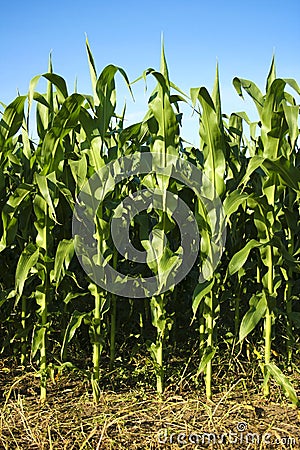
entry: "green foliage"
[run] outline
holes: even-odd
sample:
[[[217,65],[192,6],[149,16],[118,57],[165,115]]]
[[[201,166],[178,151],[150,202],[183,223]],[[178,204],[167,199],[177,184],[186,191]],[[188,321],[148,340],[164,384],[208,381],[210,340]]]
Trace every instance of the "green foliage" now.
[[[2,267],[0,305],[2,352],[20,351],[22,365],[29,359],[39,368],[42,401],[46,399],[46,384],[53,357],[65,368],[72,360],[72,346],[75,342],[87,352],[92,352],[91,382],[95,401],[99,400],[101,375],[108,352],[111,371],[118,349],[119,329],[125,324],[130,335],[142,336],[151,356],[159,393],[163,393],[170,336],[178,332],[181,319],[185,316],[190,324],[185,336],[199,334],[199,363],[195,378],[204,373],[208,399],[212,394],[212,373],[214,360],[220,351],[220,343],[230,334],[233,354],[241,355],[245,341],[264,340],[264,392],[268,396],[270,375],[280,385],[293,403],[299,404],[295,390],[281,370],[271,361],[272,347],[283,341],[282,355],[290,366],[299,347],[299,300],[300,208],[299,104],[290,92],[300,94],[296,80],[277,78],[273,58],[264,93],[251,81],[235,77],[232,84],[241,98],[246,91],[257,108],[258,119],[252,123],[243,111],[226,116],[222,111],[218,67],[212,94],[203,86],[191,89],[189,97],[171,82],[163,47],[160,71],[146,69],[141,78],[153,77],[156,83],[142,121],[125,127],[125,106],[119,114],[115,76],[119,75],[133,96],[132,85],[123,69],[110,63],[98,76],[90,45],[86,42],[93,95],[68,92],[67,83],[60,75],[54,73],[50,56],[48,72],[34,77],[30,82],[28,94],[16,97],[3,111],[0,123],[0,262]],[[72,217],[77,196],[90,177],[101,168],[122,156],[145,152],[159,153],[160,162],[167,168],[167,157],[179,157],[192,163],[204,173],[212,185],[203,187],[207,200],[213,197],[212,187],[222,200],[227,220],[227,238],[222,258],[214,273],[204,281],[200,279],[201,270],[214,250],[211,241],[211,224],[204,204],[193,192],[172,178],[172,168],[165,174],[143,174],[129,178],[109,192],[99,207],[94,225],[98,248],[104,255],[104,262],[124,274],[147,277],[157,275],[162,288],[173,275],[182,256],[179,231],[171,212],[149,210],[136,217],[130,227],[130,239],[135,247],[148,252],[147,263],[136,267],[114,248],[110,233],[112,215],[124,198],[144,187],[161,189],[165,194],[169,190],[185,201],[195,216],[201,238],[198,259],[189,276],[168,292],[148,299],[127,301],[101,289],[84,273],[74,253]],[[190,105],[199,118],[199,148],[189,148],[181,134],[182,115],[179,104],[184,101]],[[37,92],[40,79],[46,80],[46,92]],[[30,118],[33,111],[36,116],[36,130],[31,129]],[[182,292],[185,297],[184,307],[180,306]],[[137,334],[135,327],[143,328]]]

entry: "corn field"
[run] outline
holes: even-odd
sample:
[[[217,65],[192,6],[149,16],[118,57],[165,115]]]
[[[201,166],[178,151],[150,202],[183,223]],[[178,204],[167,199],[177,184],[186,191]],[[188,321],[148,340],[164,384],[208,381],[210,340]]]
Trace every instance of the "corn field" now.
[[[113,371],[121,355],[121,329],[136,337],[149,354],[152,365],[146,369],[155,375],[157,394],[162,395],[167,385],[166,374],[172,349],[183,338],[187,363],[191,357],[190,336],[197,342],[197,368],[191,376],[196,384],[204,383],[208,400],[213,397],[215,360],[226,349],[239,361],[247,354],[261,369],[263,394],[269,397],[273,379],[280,385],[291,402],[299,406],[296,390],[287,374],[299,358],[300,294],[299,258],[300,196],[299,105],[300,88],[295,80],[277,78],[273,58],[263,93],[254,82],[236,77],[232,82],[238,96],[255,104],[258,119],[252,123],[245,112],[222,113],[218,68],[212,93],[204,87],[192,88],[188,95],[171,82],[163,49],[160,71],[149,68],[134,83],[130,82],[124,69],[110,64],[98,75],[88,40],[86,46],[93,95],[69,93],[65,79],[53,72],[51,57],[47,73],[32,78],[27,95],[18,95],[8,106],[1,104],[0,141],[0,251],[1,271],[0,322],[1,354],[15,359],[23,367],[33,366],[40,379],[40,399],[46,401],[48,382],[63,371],[74,368],[73,349],[80,347],[87,357],[86,371],[95,402],[99,401],[101,376],[108,371]],[[133,97],[135,84],[154,78],[156,86],[148,101],[143,121],[126,126],[126,108],[117,115],[116,76]],[[127,218],[127,236],[131,244],[123,254],[115,245],[120,230],[116,227],[114,240],[111,234],[112,217],[118,217],[121,230],[126,198],[134,199],[146,188],[154,193],[162,207],[157,208],[153,199]],[[181,126],[185,118],[180,109],[184,103],[199,120],[199,147],[192,147],[181,134]],[[191,241],[183,241],[181,233],[188,237],[189,231],[177,223],[175,209],[181,215],[185,207],[188,211],[183,223],[193,220],[196,225],[196,235]],[[130,161],[139,161],[146,154],[164,169],[160,172],[151,167],[132,173]],[[129,164],[126,176],[114,183],[112,174],[104,171],[121,160]],[[136,295],[127,286],[154,277],[156,289]],[[88,203],[94,215],[88,228],[80,215],[80,206]],[[100,195],[88,181],[92,179],[102,182],[99,173],[106,173],[104,194]],[[189,270],[179,277],[185,258],[190,254],[195,255]],[[107,284],[105,271],[108,266],[118,275]],[[131,249],[146,257],[142,260],[128,259]],[[39,79],[46,79],[46,92],[38,92]],[[202,197],[195,192],[196,182],[203,184]],[[92,245],[78,238],[74,230],[84,237],[92,238]],[[192,182],[184,167],[189,167],[194,175]],[[85,251],[88,245],[93,250],[91,258]],[[219,230],[214,241],[214,221]]]

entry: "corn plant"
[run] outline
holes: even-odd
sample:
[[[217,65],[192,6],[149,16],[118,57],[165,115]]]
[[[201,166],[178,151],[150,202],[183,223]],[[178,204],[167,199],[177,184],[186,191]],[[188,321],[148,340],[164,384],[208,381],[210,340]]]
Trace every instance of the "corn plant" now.
[[[225,177],[226,173],[225,156],[225,138],[222,119],[220,95],[218,69],[217,67],[214,89],[211,97],[205,87],[190,90],[194,106],[198,98],[201,107],[199,132],[201,141],[202,161],[198,162],[204,174],[210,182],[210,186],[206,187],[204,191],[207,198],[213,198],[214,194],[211,190],[215,190],[218,196],[223,197],[225,190]],[[199,307],[200,317],[199,316],[200,325],[200,362],[198,373],[205,369],[206,373],[206,392],[207,398],[211,399],[212,393],[211,389],[212,375],[212,359],[215,352],[214,333],[214,329],[218,305],[219,290],[218,285],[218,277],[214,274],[210,274],[209,278],[205,281],[198,284],[194,292],[193,299],[193,311],[195,315]],[[211,258],[212,249],[211,246],[211,224],[210,224],[202,202],[198,199],[197,204],[197,210],[198,220],[201,225],[201,260]],[[204,343],[205,335],[207,336],[206,341],[206,348],[204,348]]]
[[[299,191],[299,172],[291,160],[291,156],[295,151],[295,144],[298,134],[298,120],[299,108],[291,95],[284,91],[287,83],[299,93],[299,87],[294,80],[276,79],[274,59],[267,79],[266,92],[264,96],[254,83],[236,78],[234,84],[238,92],[242,97],[242,87],[252,97],[256,105],[260,117],[261,137],[253,139],[256,145],[243,178],[240,183],[243,192],[247,190],[247,185],[252,178],[252,184],[247,201],[248,207],[254,211],[254,222],[257,234],[232,258],[229,268],[231,274],[236,273],[246,261],[251,250],[257,247],[260,257],[257,264],[257,281],[262,288],[249,301],[251,308],[242,320],[240,331],[240,340],[243,340],[263,316],[265,323],[264,329],[265,339],[264,391],[265,395],[269,395],[269,385],[268,380],[270,373],[279,379],[278,368],[271,363],[272,330],[276,319],[278,292],[281,285],[287,279],[286,275],[289,271],[291,283],[292,275],[300,269],[289,244],[289,251],[282,238],[285,232],[281,229],[285,214],[283,199],[284,192],[288,192],[289,197],[296,200],[296,196]],[[289,289],[285,289],[285,299],[287,303],[287,330],[290,337],[291,304],[289,304]]]

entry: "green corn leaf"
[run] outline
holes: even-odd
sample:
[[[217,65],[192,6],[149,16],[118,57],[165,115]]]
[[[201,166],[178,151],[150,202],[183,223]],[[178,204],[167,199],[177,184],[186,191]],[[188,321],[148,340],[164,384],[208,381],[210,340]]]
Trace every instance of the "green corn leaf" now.
[[[273,246],[279,249],[279,251],[283,258],[289,266],[290,270],[292,270],[296,272],[299,271],[299,267],[300,263],[299,259],[297,260],[293,255],[289,253],[284,244],[282,241],[282,239],[277,236],[276,236],[272,238],[271,242]]]
[[[9,198],[7,202],[4,206],[2,211],[2,215],[3,233],[0,242],[0,253],[5,249],[7,245],[11,244],[14,239],[17,232],[17,227],[18,227],[16,215],[19,208],[22,203],[33,189],[32,185],[21,183],[15,191]]]
[[[35,75],[31,80],[29,85],[28,96],[28,109],[30,109],[31,105],[35,95],[41,96],[42,98],[42,95],[35,92],[35,89],[38,82],[41,76],[42,75]],[[45,100],[46,102],[46,99]]]
[[[13,216],[10,218],[6,215],[2,213],[3,231],[3,233],[0,242],[0,252],[1,252],[7,248],[14,240],[17,233],[18,227],[18,225],[17,218]]]
[[[35,175],[38,187],[41,194],[44,199],[49,207],[53,220],[54,219],[57,223],[55,209],[53,205],[52,199],[49,191],[47,179],[44,175],[41,175],[37,173]]]
[[[28,244],[24,249],[19,258],[17,265],[15,276],[15,289],[17,294],[16,297],[16,303],[21,296],[23,292],[24,286],[32,267],[34,267],[38,260],[39,254],[39,249],[33,244]]]
[[[232,141],[234,143],[240,148],[241,142],[242,142],[243,132],[243,125],[242,118],[239,114],[233,113],[230,115],[229,124],[229,130]]]
[[[199,92],[199,88],[191,88],[190,91],[190,95],[192,102],[193,107],[195,107],[198,97]]]
[[[61,350],[61,358],[64,359],[64,357],[67,347],[69,343],[73,338],[76,331],[81,325],[82,321],[87,317],[89,316],[89,313],[83,312],[85,313],[75,310],[72,314],[69,322],[67,326],[66,330],[64,334],[63,342]]]
[[[219,127],[222,132],[223,130],[222,114],[221,103],[221,97],[219,79],[219,72],[218,63],[216,67],[216,72],[214,85],[212,93],[212,98],[215,108],[217,115]]]
[[[90,74],[91,81],[93,93],[93,96],[94,106],[98,106],[99,102],[99,100],[97,96],[96,88],[97,80],[97,72],[96,67],[90,46],[88,40],[87,36],[86,39],[86,49],[88,58]]]
[[[276,75],[275,58],[273,54],[270,69],[267,77],[266,90],[267,92],[270,88],[270,87],[275,79],[276,79]]]
[[[1,253],[14,238],[16,234],[17,230],[17,219],[14,217],[9,218],[8,214],[7,216],[2,210],[2,225],[3,229],[1,238],[0,243],[0,251]],[[11,231],[9,231],[9,228],[11,228]]]
[[[290,106],[283,103],[283,109],[288,126],[289,130],[289,134],[291,141],[291,148],[293,149],[295,146],[297,139],[299,135],[298,119],[299,115],[299,107],[298,105]]]
[[[265,159],[263,165],[268,171],[276,173],[279,175],[285,185],[295,190],[295,191],[299,191],[300,187],[300,169],[296,167],[291,163],[283,156],[275,160]]]
[[[14,289],[6,289],[8,290],[4,290],[0,291],[0,308],[2,308],[2,306],[12,298],[16,296],[17,293],[16,292]],[[3,351],[1,350],[0,350],[1,353]]]
[[[140,123],[136,123],[122,130],[119,136],[120,144],[122,146],[124,146],[125,142],[130,140],[131,139],[139,136],[141,131],[142,123],[143,122],[138,122]]]
[[[241,205],[245,204],[250,195],[242,192],[241,190],[237,189],[229,194],[226,198],[223,204],[225,213],[227,217],[229,217],[234,213],[236,212],[240,205]]]
[[[164,41],[162,36],[161,51],[161,58],[160,71],[164,78],[165,79],[168,90],[170,89],[170,85],[169,74],[166,60],[165,56],[164,45]]]
[[[59,146],[60,140],[58,136],[57,138],[58,131],[52,128],[47,131],[44,127],[45,126],[45,122],[41,124],[41,129],[40,131],[42,139],[42,145],[40,151],[37,156],[39,164],[42,169],[41,174],[46,175],[50,173],[49,169],[51,162],[53,165],[53,155],[57,154],[57,150]],[[61,162],[63,165],[63,159],[61,154]],[[44,113],[44,120],[46,116]]]
[[[224,142],[224,138],[222,130],[220,127],[220,109],[216,110],[214,103],[205,87],[199,89],[198,96],[203,112],[200,123],[200,133],[203,143],[203,148],[204,162],[203,164],[204,172],[214,187],[218,195],[221,196],[225,193],[225,183],[224,179],[225,169]],[[215,96],[218,97],[216,88]]]
[[[17,208],[20,207],[20,206],[27,196],[33,189],[33,185],[32,185],[25,183],[20,183],[16,190],[15,191],[9,198],[7,202],[7,203],[3,209],[7,214],[11,214],[16,212]]]
[[[63,300],[66,305],[71,302],[71,300],[75,299],[80,297],[80,298],[88,296],[90,294],[87,292],[80,293],[76,292],[69,292],[65,297]],[[76,278],[74,281],[77,283]],[[79,288],[78,284],[77,285]]]
[[[49,104],[45,105],[44,103],[47,102],[45,98],[46,97],[39,94],[34,94],[37,98],[36,114],[37,132],[39,137],[40,137],[43,141],[48,129],[48,112]],[[44,98],[44,101],[41,99]],[[43,143],[44,145],[44,140]]]
[[[159,288],[162,288],[167,285],[174,287],[176,285],[175,276],[178,272],[182,263],[182,248],[180,247],[174,254],[166,247],[161,258],[159,258],[158,263],[158,268]]]
[[[256,156],[251,157],[247,167],[246,172],[240,183],[240,186],[245,185],[247,184],[253,172],[254,172],[260,167],[261,167],[264,161],[264,158],[260,156],[254,155]]]
[[[183,101],[187,101],[188,98],[189,99],[188,95],[185,93],[176,85],[171,81],[170,82],[170,87],[177,91],[178,92],[184,97],[187,99],[185,100]]]
[[[46,329],[45,327],[37,327],[37,325],[34,329],[32,340],[31,349],[31,359],[33,359],[38,351],[42,349],[43,346],[45,341]]]
[[[250,334],[257,325],[260,320],[264,317],[266,310],[267,306],[267,302],[265,294],[261,293],[256,295],[256,294],[252,296],[249,302],[250,308],[246,313],[243,318],[240,326],[239,335],[239,341],[242,342],[248,334]]]
[[[250,126],[252,122],[250,120],[247,114],[245,113],[247,112],[235,112],[237,113],[232,113],[234,114],[241,118],[242,119]]]
[[[300,95],[300,88],[297,82],[295,81],[297,80],[291,79],[284,79],[284,80],[291,88],[295,90],[298,95]]]
[[[166,297],[163,295],[159,295],[156,297],[152,297],[150,302],[152,321],[153,326],[161,333],[163,334],[167,327],[169,318],[167,316],[165,306],[166,308]]]
[[[5,108],[2,118],[0,122],[0,143],[2,146],[5,141],[13,136],[17,133],[21,126],[24,118],[24,106],[27,96],[19,96]]]
[[[46,94],[47,101],[50,107],[49,107],[47,111],[48,113],[48,123],[51,124],[52,124],[53,115],[54,111],[54,101],[53,88],[53,84],[49,79],[47,82],[47,96]],[[48,73],[53,73],[52,58],[51,51],[49,57],[48,69]]]
[[[74,180],[76,185],[77,191],[77,193],[80,192],[86,182],[87,172],[87,160],[85,155],[83,154],[79,160],[73,161],[75,160],[70,160],[69,163]]]
[[[272,83],[267,92],[261,114],[262,129],[261,130],[261,137],[264,148],[264,156],[273,159],[278,157],[279,155],[280,144],[284,133],[286,125],[282,119],[280,114],[277,112],[279,104],[284,100],[284,90],[286,83],[281,79],[275,79]],[[276,118],[278,119],[276,125]]]
[[[115,82],[114,78],[117,72],[118,72],[122,75],[131,94],[132,92],[129,80],[125,71],[121,68],[111,64],[104,68],[99,77],[96,84],[96,90],[99,100],[99,104],[96,109],[96,113],[98,117],[96,121],[102,140],[104,140],[110,122],[113,115],[115,111],[116,105],[116,97]]]
[[[232,275],[238,271],[239,269],[243,267],[245,263],[248,258],[250,251],[254,248],[256,248],[261,246],[264,245],[254,239],[251,239],[243,248],[234,255],[229,263],[228,269],[230,274],[231,275]]]
[[[97,82],[96,89],[99,100],[99,105],[96,109],[98,118],[98,127],[102,141],[105,138],[108,128],[110,122],[113,115],[115,111],[116,103],[115,82],[114,77],[117,71],[118,70],[116,66],[110,65],[105,68],[102,72]]]
[[[64,79],[60,76],[56,74],[52,73],[44,73],[42,76],[52,83],[56,88],[57,90],[58,100],[61,105],[68,96],[68,92],[66,83]],[[49,98],[48,101],[49,103]]]
[[[55,130],[55,136],[61,138],[68,134],[78,123],[80,113],[82,104],[85,101],[84,96],[75,93],[67,97],[62,104],[60,109],[56,115],[53,121],[53,130]]]
[[[245,90],[254,101],[259,114],[261,116],[262,109],[264,102],[264,98],[261,92],[255,83],[251,82],[250,80],[242,79],[235,77],[233,80],[233,84],[239,96],[243,97],[242,88]]]
[[[272,376],[273,376],[276,381],[282,388],[286,395],[290,400],[292,403],[298,407],[300,406],[300,402],[297,396],[297,394],[294,388],[290,382],[289,380],[277,366],[273,363],[269,363],[264,366],[266,371]]]
[[[73,210],[74,204],[75,203],[71,192],[66,186],[66,184],[59,181],[57,181],[57,178],[55,172],[53,172],[48,175],[47,176],[48,184],[50,181],[50,187],[52,182],[54,185],[64,197],[67,202],[72,210]],[[57,201],[57,197],[54,201],[56,206]],[[72,162],[70,159],[70,163]]]
[[[197,284],[197,285],[193,293],[192,308],[194,316],[193,320],[194,320],[200,304],[206,295],[210,292],[213,287],[215,279],[213,278],[210,280],[206,280],[205,282]]]
[[[23,153],[25,157],[26,157],[29,162],[30,160],[32,155],[32,151],[28,134],[27,124],[25,120],[23,121],[22,132]]]
[[[147,342],[146,340],[146,345],[147,349],[149,352],[154,364],[154,368],[157,374],[159,372],[160,368],[157,363],[161,349],[162,343],[160,342],[155,343],[148,340]]]
[[[39,156],[39,161],[42,168],[42,174],[45,175],[54,171],[59,173],[63,171],[64,161],[64,148],[62,144],[62,139],[70,133],[78,124],[80,117],[84,96],[77,94],[72,94],[63,101],[60,109],[53,119],[53,125],[45,134],[45,131],[48,126],[48,122],[47,109],[43,106],[39,105],[37,111],[41,110],[43,114],[39,119],[41,121],[39,135],[44,138]]]
[[[170,92],[168,82],[168,80],[160,73],[154,71],[150,73],[156,78],[158,83],[151,96],[149,102],[149,108],[153,115],[153,118],[148,120],[148,124],[150,125],[149,130],[153,138],[153,142],[151,146],[151,151],[161,154],[163,159],[165,154],[176,155],[179,144],[179,126],[176,115],[172,107],[170,100]],[[158,178],[158,182],[161,189],[166,188],[164,183],[168,183],[168,179],[163,180],[162,176]],[[164,69],[165,73],[168,69]],[[154,123],[154,127],[150,126]]]
[[[43,139],[42,145],[39,156],[39,161],[42,168],[42,174],[45,175],[54,171],[62,172],[64,163],[64,152],[61,143],[62,139],[70,133],[78,124],[81,112],[81,106],[84,100],[84,96],[77,94],[72,94],[63,101],[60,109],[53,120],[53,125],[47,132],[48,124],[48,112],[44,105],[38,104],[37,112],[39,112],[38,121],[39,134]]]
[[[33,205],[34,211],[36,218],[34,225],[37,231],[36,242],[39,247],[44,249],[46,253],[49,252],[51,247],[53,238],[51,234],[51,229],[54,223],[48,215],[48,206],[46,200],[40,195],[38,194],[34,196]]]
[[[209,346],[207,347],[206,347],[201,358],[201,360],[198,369],[197,368],[196,378],[198,378],[200,374],[204,372],[206,368],[208,363],[212,360],[216,352],[216,348],[213,348]]]
[[[104,296],[103,293],[99,287],[95,283],[91,283],[88,285],[88,289],[97,302],[98,298],[99,301],[99,313],[101,320],[102,320],[104,316],[109,310],[109,300],[108,296]]]
[[[53,273],[50,280],[55,283],[57,289],[66,272],[72,259],[74,254],[74,244],[73,239],[68,240],[64,239],[59,242],[56,252]]]

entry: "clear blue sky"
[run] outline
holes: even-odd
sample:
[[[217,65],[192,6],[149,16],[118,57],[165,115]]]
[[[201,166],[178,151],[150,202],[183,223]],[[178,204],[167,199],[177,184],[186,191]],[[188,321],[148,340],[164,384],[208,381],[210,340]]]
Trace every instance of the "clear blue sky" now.
[[[17,94],[17,88],[22,95],[27,92],[30,79],[35,75],[47,72],[48,53],[52,50],[54,70],[66,79],[71,93],[77,76],[79,92],[91,93],[85,46],[85,33],[87,33],[99,73],[109,62],[123,67],[132,81],[148,67],[159,69],[161,32],[164,34],[166,56],[172,81],[188,92],[189,88],[204,85],[211,91],[214,79],[216,60],[219,64],[223,107],[224,112],[247,110],[251,116],[250,98],[245,105],[232,88],[232,78],[238,76],[254,80],[263,90],[273,51],[277,58],[277,76],[295,78],[300,84],[300,43],[299,28],[300,0],[272,1],[190,1],[160,1],[154,0],[146,2],[133,0],[121,1],[62,0],[49,2],[16,0],[1,3],[0,39],[1,47],[0,80],[0,100],[8,104]],[[119,110],[121,110],[126,96],[130,120],[140,120],[146,110],[147,99],[144,95],[143,81],[134,86],[136,102],[132,103],[120,78],[118,78],[119,96]],[[194,123],[187,115],[186,133],[191,141],[197,140],[197,132],[193,131]],[[40,90],[44,91],[41,83]]]

